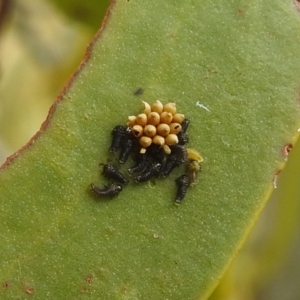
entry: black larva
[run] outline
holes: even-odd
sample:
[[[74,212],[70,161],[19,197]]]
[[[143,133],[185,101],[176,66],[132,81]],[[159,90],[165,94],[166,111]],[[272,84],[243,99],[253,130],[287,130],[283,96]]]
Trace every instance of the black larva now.
[[[167,157],[166,163],[163,166],[161,173],[164,178],[166,178],[172,171],[175,167],[177,167],[183,163],[186,163],[188,160],[188,154],[186,148],[182,145],[177,145],[179,144],[171,146],[170,145],[171,153]]]
[[[177,192],[175,200],[175,203],[180,204],[181,202],[184,198],[187,192],[188,186],[189,188],[190,182],[189,177],[186,175],[182,175],[175,180],[175,181],[177,185]]]
[[[123,164],[128,160],[129,156],[132,151],[134,147],[134,142],[132,134],[130,129],[130,131],[127,131],[121,142],[121,151],[119,157],[119,163]]]
[[[170,146],[171,152],[171,153],[176,155],[178,160],[180,163],[184,163],[188,162],[188,152],[185,146],[177,144],[178,145],[174,145]]]
[[[162,147],[158,146],[159,145],[152,144],[151,146],[147,148],[147,152],[146,153],[154,160],[158,162],[163,163],[165,158],[165,153]]]
[[[93,192],[99,196],[106,197],[113,197],[119,194],[122,190],[122,186],[118,184],[114,183],[111,183],[107,185],[102,188],[95,186],[92,182],[90,186],[90,187]]]
[[[118,182],[123,184],[127,184],[129,181],[114,165],[110,164],[104,164],[103,168],[103,172],[104,176],[110,179],[112,179]]]
[[[185,118],[183,114],[177,113],[176,103],[168,103],[164,105],[157,99],[153,105],[143,101],[144,109],[141,114],[135,115],[130,115],[126,125],[118,125],[114,127],[111,133],[112,138],[109,150],[112,153],[119,153],[109,160],[110,163],[102,164],[103,168],[103,175],[108,178],[109,184],[101,187],[97,187],[92,183],[89,189],[100,196],[112,197],[118,195],[124,186],[129,183],[129,179],[138,184],[150,180],[155,177],[165,178],[178,166],[185,165],[185,174],[177,178],[175,182],[177,188],[175,200],[177,204],[181,203],[185,196],[189,187],[197,183],[197,174],[201,169],[200,164],[203,160],[200,154],[195,150],[190,148],[186,148],[185,145],[189,140],[188,131],[190,120]],[[122,165],[132,158],[133,162],[129,168]],[[135,95],[140,95],[143,91],[142,87],[135,92]],[[126,169],[128,169],[127,173],[121,173]],[[128,173],[132,174],[130,179]]]
[[[122,141],[126,134],[126,127],[122,125],[119,125],[115,126],[111,133],[113,137],[112,140],[111,145],[109,149],[110,152],[115,153],[121,146]]]
[[[150,163],[147,168],[141,173],[134,178],[135,182],[138,183],[144,182],[151,179],[159,174],[161,168],[161,164],[159,163]]]
[[[148,157],[147,153],[139,153],[137,156],[136,160],[136,164],[127,170],[131,173],[131,174],[136,173],[142,172],[146,166]]]
[[[180,161],[178,159],[177,155],[172,153],[168,156],[168,157],[166,162],[163,167],[161,174],[165,179],[171,172],[174,168],[180,165]]]
[[[190,123],[190,120],[186,118],[185,118],[182,123],[181,125],[182,129],[181,131],[185,133],[186,133]]]
[[[182,130],[177,134],[178,140],[178,144],[182,145],[186,144],[189,140],[188,134],[187,131],[188,128],[190,123],[190,120],[186,118],[186,120],[185,118],[181,125],[182,126]]]

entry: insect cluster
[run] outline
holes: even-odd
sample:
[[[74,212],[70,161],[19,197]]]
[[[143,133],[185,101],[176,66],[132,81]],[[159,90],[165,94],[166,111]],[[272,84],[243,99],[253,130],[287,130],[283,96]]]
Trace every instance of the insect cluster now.
[[[127,169],[128,175],[132,177],[135,183],[139,183],[144,182],[156,177],[167,178],[173,169],[183,164],[186,166],[186,172],[175,180],[177,187],[177,191],[175,199],[175,203],[179,204],[183,200],[190,185],[194,185],[197,181],[196,175],[200,170],[200,164],[203,160],[200,154],[195,150],[190,148],[186,148],[185,145],[189,140],[187,131],[190,121],[182,114],[177,113],[176,104],[172,103],[163,104],[158,100],[151,106],[144,101],[144,109],[142,113],[136,116],[129,116],[127,126],[121,125],[115,126],[112,131],[112,141],[109,150],[112,153],[119,151],[118,160],[119,164],[125,164],[129,157],[132,157],[134,164]],[[116,165],[111,163],[103,164],[103,175],[107,178],[113,181],[102,188],[97,187],[93,183],[89,186],[96,195],[112,197],[118,195],[122,190],[122,185],[127,185],[129,181],[128,177],[122,173]]]

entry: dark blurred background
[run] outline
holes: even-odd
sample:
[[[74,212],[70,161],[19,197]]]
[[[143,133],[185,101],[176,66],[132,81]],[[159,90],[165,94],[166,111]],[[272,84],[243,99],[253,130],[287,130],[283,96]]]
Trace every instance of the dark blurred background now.
[[[48,110],[83,58],[88,44],[100,27],[109,5],[109,0],[91,0],[87,1],[81,0],[32,0],[28,1],[20,0],[0,0],[0,163],[4,162],[5,158],[19,149],[39,130],[40,126],[47,116]]]

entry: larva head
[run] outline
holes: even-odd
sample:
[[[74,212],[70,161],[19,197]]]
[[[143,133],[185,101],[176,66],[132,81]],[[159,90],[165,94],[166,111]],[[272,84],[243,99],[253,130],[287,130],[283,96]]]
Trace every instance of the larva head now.
[[[189,160],[198,162],[199,163],[203,162],[203,158],[200,154],[199,152],[192,148],[187,148],[188,158]]]

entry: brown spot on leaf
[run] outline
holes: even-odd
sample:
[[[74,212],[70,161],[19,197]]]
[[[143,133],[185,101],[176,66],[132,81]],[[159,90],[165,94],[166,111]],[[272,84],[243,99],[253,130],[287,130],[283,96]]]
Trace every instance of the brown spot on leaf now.
[[[292,149],[293,147],[293,145],[289,143],[289,144],[286,145],[283,149],[283,151],[284,159],[287,160],[289,153]]]
[[[297,10],[300,12],[300,0],[294,0],[294,4]]]
[[[26,293],[30,295],[34,293],[34,289],[30,287],[26,289]]]
[[[2,288],[8,288],[10,285],[11,284],[7,281],[5,281],[2,286],[4,287]]]
[[[91,283],[93,280],[93,275],[89,274],[86,279],[86,281],[87,283]]]
[[[282,170],[280,169],[278,170],[277,170],[274,176],[273,181],[273,186],[275,190],[277,187],[277,181],[278,177]]]
[[[244,16],[245,15],[245,11],[241,9],[238,9],[236,14],[239,16]]]

